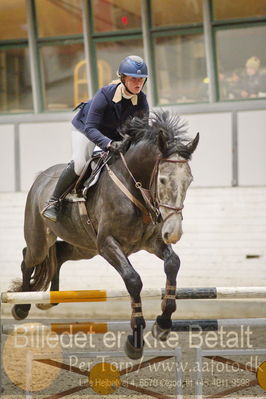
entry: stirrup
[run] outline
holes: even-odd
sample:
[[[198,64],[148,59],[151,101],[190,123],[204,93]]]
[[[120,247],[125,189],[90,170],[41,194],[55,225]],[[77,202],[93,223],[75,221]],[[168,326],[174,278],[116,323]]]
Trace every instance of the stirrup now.
[[[50,208],[54,206],[56,209],[57,207],[59,211],[60,204],[60,200],[58,199],[59,200],[54,200],[50,201],[50,200],[46,203],[45,207],[42,209],[41,214],[44,214],[45,211]]]
[[[89,186],[88,186],[83,189],[82,194],[85,200],[87,200],[87,193],[89,189]]]
[[[42,216],[49,220],[53,222],[56,222],[60,209],[60,203],[59,199],[57,200],[49,200],[45,207],[41,212]]]

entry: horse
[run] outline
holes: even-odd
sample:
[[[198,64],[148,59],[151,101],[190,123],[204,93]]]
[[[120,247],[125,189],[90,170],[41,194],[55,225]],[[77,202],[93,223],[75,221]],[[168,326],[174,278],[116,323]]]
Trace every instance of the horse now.
[[[175,296],[177,275],[180,267],[180,259],[171,246],[182,237],[182,211],[187,190],[193,178],[188,163],[199,142],[199,132],[193,140],[188,139],[186,124],[181,118],[166,111],[160,111],[149,117],[135,117],[126,122],[120,130],[122,138],[118,151],[111,156],[102,171],[97,184],[90,188],[86,200],[82,203],[75,202],[71,203],[65,199],[56,223],[50,221],[42,216],[42,211],[55,186],[57,180],[65,165],[55,165],[40,173],[31,187],[27,197],[25,210],[24,233],[27,246],[23,250],[23,260],[21,264],[22,282],[17,284],[16,291],[43,291],[49,289],[56,292],[59,288],[59,274],[61,265],[68,260],[90,259],[99,254],[113,266],[121,276],[131,299],[131,323],[132,335],[128,335],[125,345],[125,351],[128,357],[135,359],[141,358],[143,351],[143,333],[145,322],[142,312],[141,296],[142,284],[141,278],[129,261],[128,256],[141,250],[155,255],[164,261],[164,269],[166,276],[165,296],[162,300],[162,313],[156,319],[152,331],[154,338],[166,341],[172,325],[171,317],[176,308]],[[11,311],[15,319],[21,320],[27,317],[31,304],[16,304]],[[84,212],[88,221],[84,228]],[[47,309],[47,305],[39,304],[40,308]]]

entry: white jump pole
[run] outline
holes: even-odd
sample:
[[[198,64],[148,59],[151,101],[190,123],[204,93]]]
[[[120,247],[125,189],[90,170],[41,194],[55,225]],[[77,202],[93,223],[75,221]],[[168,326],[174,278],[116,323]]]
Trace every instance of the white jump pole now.
[[[53,332],[59,335],[63,333],[67,333],[72,335],[82,332],[88,334],[103,334],[110,332],[126,331],[127,332],[131,331],[130,321],[113,321],[109,322],[105,321],[101,322],[84,322],[46,323],[43,321],[39,323],[25,323],[27,324],[7,325],[3,326],[2,330],[3,334],[10,334],[14,333],[19,334],[42,333],[41,334]],[[211,320],[172,320],[172,330],[177,332],[198,330],[199,331],[217,331],[221,328],[229,328],[260,327],[266,327],[266,318],[256,318],[252,319],[223,319]],[[155,321],[148,320],[146,323],[146,331],[149,331],[152,327]]]
[[[1,294],[2,303],[21,304],[56,303],[92,302],[126,301],[129,299],[128,291],[122,290],[82,290],[80,291],[65,291],[35,292],[5,292]],[[206,288],[178,288],[176,294],[176,299],[261,299],[266,299],[266,287],[208,287]],[[142,298],[150,300],[163,298],[164,293],[164,289],[144,289],[141,294]]]

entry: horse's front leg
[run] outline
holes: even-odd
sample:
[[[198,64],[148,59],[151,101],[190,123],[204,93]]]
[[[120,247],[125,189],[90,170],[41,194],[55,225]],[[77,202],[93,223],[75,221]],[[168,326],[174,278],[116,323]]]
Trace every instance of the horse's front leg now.
[[[171,245],[162,244],[156,251],[155,253],[159,258],[164,260],[164,269],[166,276],[166,280],[165,295],[162,301],[162,314],[158,316],[152,330],[152,333],[154,337],[162,341],[166,341],[171,330],[172,324],[171,318],[172,314],[176,309],[176,280],[180,265],[180,260],[177,254],[172,249]]]
[[[131,299],[132,314],[131,315],[131,321],[132,335],[127,336],[127,341],[125,347],[126,354],[133,359],[137,359],[141,358],[143,351],[143,331],[145,327],[145,321],[143,317],[141,299],[140,295],[143,284],[139,275],[131,264],[129,260],[123,252],[118,242],[113,237],[109,236],[98,241],[98,249],[101,256],[102,256],[116,269],[123,279]]]

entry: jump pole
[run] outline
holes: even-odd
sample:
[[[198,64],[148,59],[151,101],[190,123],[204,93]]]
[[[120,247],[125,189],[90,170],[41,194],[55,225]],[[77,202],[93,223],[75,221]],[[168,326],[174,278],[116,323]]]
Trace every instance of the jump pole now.
[[[9,334],[13,333],[20,334],[37,333],[35,332],[44,333],[54,332],[59,335],[63,333],[67,333],[73,335],[81,332],[87,334],[104,334],[108,332],[131,331],[130,321],[113,321],[111,322],[80,322],[58,323],[54,323],[44,324],[42,321],[39,325],[27,323],[25,325],[17,324],[7,325],[3,326],[2,331],[3,334]],[[197,320],[172,320],[172,331],[178,332],[193,331],[217,331],[222,328],[258,327],[266,327],[266,318],[256,318],[252,319],[221,319],[213,320],[215,319]],[[146,322],[146,330],[149,331],[155,322],[150,320]]]
[[[57,303],[91,302],[128,301],[129,297],[128,292],[124,290],[81,290],[79,291],[58,291],[42,292],[38,291],[34,292],[5,292],[1,294],[2,303],[19,304]],[[266,287],[208,287],[204,288],[178,288],[176,294],[176,299],[184,300],[199,299],[266,299]],[[142,298],[147,300],[162,299],[164,296],[164,289],[144,289],[141,294]]]

